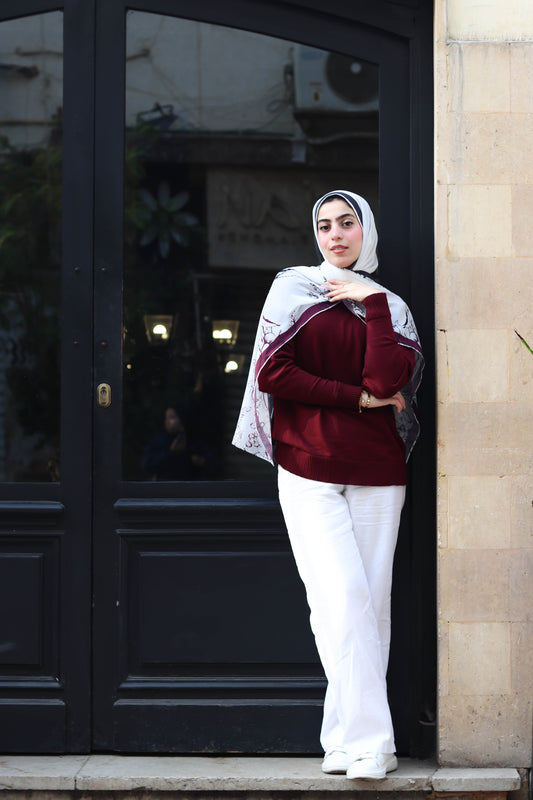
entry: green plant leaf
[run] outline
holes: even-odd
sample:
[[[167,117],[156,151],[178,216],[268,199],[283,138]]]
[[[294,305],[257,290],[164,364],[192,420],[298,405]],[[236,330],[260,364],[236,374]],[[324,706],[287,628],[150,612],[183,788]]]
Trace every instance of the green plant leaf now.
[[[529,352],[533,354],[533,350],[529,344],[527,342],[524,337],[520,335],[516,330],[515,328],[515,332],[518,337],[524,345],[529,351]]]

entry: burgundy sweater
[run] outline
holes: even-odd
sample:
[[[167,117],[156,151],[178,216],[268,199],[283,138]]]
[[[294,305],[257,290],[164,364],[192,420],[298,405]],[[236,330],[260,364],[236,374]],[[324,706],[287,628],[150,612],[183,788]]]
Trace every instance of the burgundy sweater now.
[[[385,293],[370,295],[365,301],[366,325],[341,303],[316,315],[287,343],[268,360],[259,374],[259,389],[273,396],[273,434],[276,462],[290,472],[314,480],[353,485],[404,485],[406,481],[405,448],[396,428],[392,406],[358,411],[358,403],[362,388],[379,398],[390,397],[409,382],[415,361],[414,351],[397,343]]]

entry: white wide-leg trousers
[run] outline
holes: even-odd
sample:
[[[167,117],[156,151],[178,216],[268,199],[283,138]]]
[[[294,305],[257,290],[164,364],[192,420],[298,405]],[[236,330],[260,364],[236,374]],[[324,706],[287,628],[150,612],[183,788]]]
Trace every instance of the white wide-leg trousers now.
[[[325,751],[342,746],[352,758],[364,753],[395,753],[394,734],[387,696],[386,676],[390,642],[390,605],[393,561],[401,512],[405,497],[405,486],[370,487],[333,484],[301,478],[279,467],[278,480],[280,501],[297,567],[306,589],[312,629],[321,661],[328,681],[321,734],[321,743]]]

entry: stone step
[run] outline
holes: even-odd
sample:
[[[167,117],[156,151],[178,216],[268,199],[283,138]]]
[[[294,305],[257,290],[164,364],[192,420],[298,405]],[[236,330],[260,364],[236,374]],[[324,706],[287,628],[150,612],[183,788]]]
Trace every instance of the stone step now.
[[[368,798],[402,793],[402,800],[445,795],[487,795],[504,798],[506,793],[520,789],[521,779],[517,770],[509,768],[441,768],[428,761],[400,759],[399,768],[382,780],[349,780],[342,776],[325,775],[320,770],[321,759],[309,757],[242,757],[178,756],[66,755],[62,756],[0,756],[0,798],[8,800],[11,796],[21,798],[20,792],[37,800],[52,800],[59,795],[65,799],[71,792],[87,796],[120,793],[146,798],[165,792],[197,797],[221,797],[221,793],[243,797],[250,794],[297,793],[302,800],[306,794],[317,799],[324,792],[330,800],[347,792],[363,794]]]

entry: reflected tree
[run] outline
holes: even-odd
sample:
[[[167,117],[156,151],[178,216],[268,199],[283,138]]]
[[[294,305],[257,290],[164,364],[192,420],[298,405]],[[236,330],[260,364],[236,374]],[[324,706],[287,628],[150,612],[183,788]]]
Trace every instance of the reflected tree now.
[[[58,388],[60,384],[60,334],[59,307],[61,248],[61,145],[53,139],[46,149],[30,151],[13,147],[6,137],[0,139],[0,335],[2,340],[5,372],[11,406],[21,430],[26,437],[33,437],[34,458],[23,466],[19,457],[22,444],[14,440],[8,443],[8,480],[58,480],[59,419]],[[36,454],[43,447],[45,452]]]
[[[206,262],[206,233],[199,220],[203,213],[202,187],[196,190],[187,172],[165,162],[159,155],[160,133],[149,125],[141,125],[127,131],[125,169],[125,255],[123,320],[124,342],[124,451],[124,477],[128,479],[147,478],[140,470],[140,457],[148,437],[160,429],[165,407],[176,404],[187,410],[192,426],[205,408],[211,408],[208,426],[216,427],[218,411],[212,411],[212,397],[218,390],[219,370],[210,329],[210,287],[199,277]],[[151,315],[167,315],[173,319],[172,332],[168,339],[151,343],[147,335],[146,319]]]

